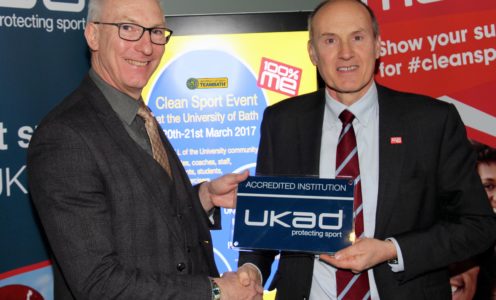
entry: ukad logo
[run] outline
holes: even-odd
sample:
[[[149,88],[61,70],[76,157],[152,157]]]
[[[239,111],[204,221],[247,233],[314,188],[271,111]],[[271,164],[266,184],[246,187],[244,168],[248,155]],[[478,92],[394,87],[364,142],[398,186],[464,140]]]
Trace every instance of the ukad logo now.
[[[244,223],[248,226],[253,226],[262,227],[266,226],[273,227],[277,224],[283,227],[289,228],[291,227],[301,229],[313,229],[318,226],[320,229],[329,230],[339,230],[342,228],[343,220],[343,210],[339,210],[339,213],[323,213],[317,214],[312,212],[286,211],[276,214],[276,211],[271,210],[269,219],[269,211],[264,209],[263,216],[263,220],[259,221],[250,220],[250,209],[246,209],[244,217]],[[333,222],[326,222],[326,219],[330,220],[334,220],[337,224],[328,224]],[[284,218],[287,216],[292,216],[292,218]],[[287,223],[285,223],[290,221],[291,225]]]
[[[290,96],[294,96],[298,95],[299,88],[302,74],[302,69],[266,58],[262,58],[259,74],[257,85],[260,87]]]
[[[239,184],[232,246],[244,249],[263,249],[289,251],[298,251],[314,253],[333,253],[350,245],[350,236],[353,232],[353,215],[354,183],[344,179],[330,179],[307,177],[250,176],[246,181]]]

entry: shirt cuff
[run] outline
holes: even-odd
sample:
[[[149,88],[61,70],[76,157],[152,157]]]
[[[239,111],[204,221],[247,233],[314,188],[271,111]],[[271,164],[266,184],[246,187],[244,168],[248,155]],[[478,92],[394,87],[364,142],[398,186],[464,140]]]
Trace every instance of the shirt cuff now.
[[[215,224],[214,214],[215,216],[215,207],[211,209],[208,213],[208,218],[212,226],[213,225]]]
[[[402,254],[401,249],[396,239],[392,238],[388,238],[385,240],[390,241],[394,244],[397,254],[397,259],[388,261],[389,266],[390,266],[392,271],[396,273],[396,272],[400,272],[404,271],[404,263]]]

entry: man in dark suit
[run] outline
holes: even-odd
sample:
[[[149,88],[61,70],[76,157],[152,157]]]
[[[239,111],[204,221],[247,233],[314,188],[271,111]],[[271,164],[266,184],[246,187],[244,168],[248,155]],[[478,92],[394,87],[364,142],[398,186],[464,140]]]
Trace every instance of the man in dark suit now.
[[[141,91],[158,65],[172,32],[166,28],[162,10],[157,0],[91,0],[89,4],[88,22],[84,31],[91,53],[92,68],[79,87],[42,120],[32,139],[28,155],[28,171],[31,194],[54,255],[55,299],[261,299],[262,288],[259,282],[250,279],[250,270],[241,269],[242,277],[235,273],[226,273],[220,278],[214,262],[210,231],[212,217],[219,224],[219,206],[234,207],[237,184],[247,177],[247,173],[227,175],[193,188],[175,152],[153,118],[142,102]]]
[[[261,175],[307,175],[334,178],[338,170],[336,155],[341,130],[353,130],[358,151],[350,153],[350,162],[358,155],[360,173],[354,181],[360,181],[363,200],[355,214],[363,217],[364,232],[351,246],[339,251],[333,256],[283,252],[280,257],[278,269],[269,289],[277,289],[276,299],[451,299],[448,265],[481,252],[492,244],[496,235],[496,223],[474,168],[475,157],[467,139],[463,124],[454,106],[423,96],[398,92],[376,84],[373,78],[376,61],[380,55],[380,40],[377,22],[371,10],[362,2],[355,0],[330,0],[319,5],[309,19],[310,39],[308,46],[309,54],[325,83],[325,89],[287,100],[267,108],[263,117],[257,167],[257,173]],[[241,252],[239,263],[251,262],[258,266],[266,281],[277,251]],[[339,117],[345,111],[355,117],[349,127],[342,125]],[[339,287],[342,273],[352,274],[352,279]]]

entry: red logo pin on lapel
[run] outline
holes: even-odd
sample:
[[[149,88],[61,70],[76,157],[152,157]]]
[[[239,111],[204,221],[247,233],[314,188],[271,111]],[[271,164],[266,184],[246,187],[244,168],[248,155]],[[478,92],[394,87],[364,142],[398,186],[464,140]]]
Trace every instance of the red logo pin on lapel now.
[[[390,139],[390,143],[394,145],[395,144],[402,144],[402,137],[391,137]]]

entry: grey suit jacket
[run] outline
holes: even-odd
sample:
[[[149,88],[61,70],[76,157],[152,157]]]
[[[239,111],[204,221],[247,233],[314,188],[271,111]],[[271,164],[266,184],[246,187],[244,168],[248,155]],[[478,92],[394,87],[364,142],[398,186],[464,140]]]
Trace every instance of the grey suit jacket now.
[[[447,267],[450,263],[462,260],[485,250],[493,243],[496,236],[496,223],[475,168],[475,156],[466,137],[465,128],[455,108],[451,105],[423,96],[397,92],[378,85],[379,110],[379,183],[375,238],[382,239],[393,237],[397,239],[403,254],[405,266],[405,272],[393,273],[386,262],[374,267],[374,275],[381,299],[451,299]],[[325,100],[324,90],[296,97],[267,108],[264,114],[257,166],[257,172],[264,175],[318,175],[322,128]],[[314,256],[302,253],[282,253],[277,273],[270,287],[278,290],[277,299],[307,299],[310,293]],[[252,262],[259,266],[265,278],[269,275],[271,265],[277,252],[267,251],[241,252],[239,263]],[[391,137],[402,137],[402,144],[391,144]]]
[[[55,294],[58,299],[211,299],[211,290],[208,276],[219,276],[214,261],[208,219],[201,205],[196,191],[192,187],[174,151],[164,135],[161,136],[169,156],[174,173],[173,183],[158,163],[131,139],[116,114],[90,78],[86,77],[78,89],[69,96],[42,121],[32,138],[28,153],[28,178],[32,198],[54,255],[55,271]]]

